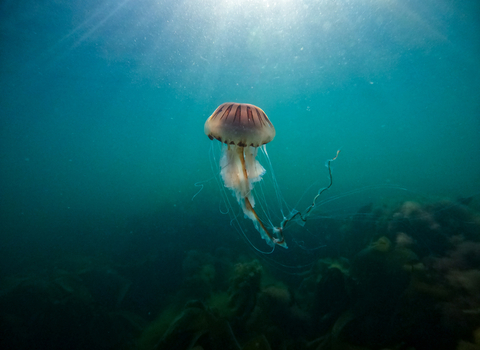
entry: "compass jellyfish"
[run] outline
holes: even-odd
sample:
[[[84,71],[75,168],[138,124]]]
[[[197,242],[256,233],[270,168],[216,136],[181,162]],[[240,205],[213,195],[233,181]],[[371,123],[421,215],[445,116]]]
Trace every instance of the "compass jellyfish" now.
[[[267,171],[257,159],[257,155],[259,150],[264,154],[269,166],[269,170],[273,178],[273,169],[270,164],[266,148],[266,144],[272,141],[275,136],[275,127],[262,109],[251,104],[235,103],[224,103],[217,108],[207,120],[204,127],[205,134],[212,140],[216,139],[223,144],[219,161],[221,178],[225,187],[232,191],[246,218],[250,219],[263,239],[273,248],[277,245],[287,249],[283,231],[288,222],[295,219],[301,224],[305,222],[310,212],[315,206],[315,202],[318,196],[332,185],[330,162],[337,158],[338,154],[327,162],[330,178],[330,184],[318,192],[312,203],[303,213],[295,210],[285,216],[282,209],[280,225],[274,225],[269,217],[272,208],[268,208],[261,202],[265,195],[261,189],[255,194],[255,185],[261,186],[262,178]],[[278,186],[274,180],[276,195],[281,207],[283,202]],[[259,200],[263,219],[257,214],[255,197]]]

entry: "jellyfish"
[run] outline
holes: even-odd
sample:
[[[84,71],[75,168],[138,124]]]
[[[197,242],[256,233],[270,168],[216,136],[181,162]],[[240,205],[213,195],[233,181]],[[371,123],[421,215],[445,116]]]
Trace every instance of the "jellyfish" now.
[[[212,140],[216,139],[222,143],[222,153],[219,161],[221,178],[225,187],[232,191],[243,212],[244,216],[252,221],[256,229],[272,250],[277,246],[287,248],[284,236],[284,229],[289,222],[294,221],[303,226],[311,212],[315,208],[317,199],[321,194],[332,186],[332,176],[330,163],[338,157],[339,150],[334,158],[327,160],[326,165],[328,169],[330,182],[327,187],[322,188],[318,191],[311,204],[302,212],[292,208],[286,215],[283,208],[286,204],[281,194],[266,149],[266,144],[272,141],[275,136],[275,127],[262,109],[251,104],[229,102],[219,106],[207,120],[204,127],[205,134]],[[271,209],[264,199],[266,195],[261,189],[257,194],[260,202],[260,206],[266,220],[261,218],[255,209],[256,202],[254,194],[255,186],[261,184],[266,171],[257,158],[259,149],[268,163],[281,216],[281,221],[279,225],[274,225],[269,215]]]
[[[275,138],[275,128],[263,110],[251,104],[235,103],[224,103],[218,107],[207,120],[204,127],[205,133],[211,140],[215,139],[225,144],[220,160],[221,177],[225,186],[233,191],[237,201],[240,205],[245,216],[252,221],[255,227],[260,233],[262,238],[271,246],[277,245],[287,248],[281,228],[274,227],[269,230],[260,218],[255,210],[255,201],[252,191],[256,183],[260,182],[266,171],[257,159],[258,148],[263,148],[266,153],[265,145]]]

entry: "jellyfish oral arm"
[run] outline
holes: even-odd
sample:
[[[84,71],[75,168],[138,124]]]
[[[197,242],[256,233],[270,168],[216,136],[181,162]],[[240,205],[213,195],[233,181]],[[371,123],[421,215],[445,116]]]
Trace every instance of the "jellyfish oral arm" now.
[[[245,206],[247,210],[249,210],[254,217],[254,222],[257,229],[262,235],[262,236],[268,243],[272,242],[272,245],[276,244],[285,248],[288,248],[285,241],[283,234],[282,229],[274,228],[273,233],[278,236],[278,238],[274,237],[267,229],[262,222],[251,205],[248,198],[245,196]]]
[[[241,205],[244,215],[252,221],[257,230],[269,245],[273,246],[276,244],[281,246],[287,248],[282,232],[274,229],[271,234],[257,214],[254,208],[255,202],[252,192],[255,182],[260,181],[265,172],[264,168],[256,159],[257,148],[253,147],[245,147],[229,145],[224,148],[220,163],[221,167],[221,173],[225,186],[234,192],[238,203]]]

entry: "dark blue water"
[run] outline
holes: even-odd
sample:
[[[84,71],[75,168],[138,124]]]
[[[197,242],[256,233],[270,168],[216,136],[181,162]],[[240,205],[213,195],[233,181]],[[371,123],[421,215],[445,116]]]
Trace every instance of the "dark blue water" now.
[[[204,134],[202,125],[219,104],[230,101],[255,104],[264,110],[276,128],[276,137],[267,147],[283,196],[292,208],[311,184],[316,184],[297,207],[303,210],[318,189],[328,184],[328,172],[324,165],[341,148],[340,156],[332,165],[334,184],[325,200],[366,187],[366,191],[335,204],[321,206],[326,215],[338,213],[338,206],[350,202],[341,216],[353,215],[360,206],[371,201],[397,202],[391,184],[408,190],[412,198],[438,199],[477,196],[480,191],[480,3],[476,1],[392,1],[194,0],[4,1],[0,4],[0,273],[11,275],[73,255],[111,257],[132,263],[151,256],[166,279],[178,280],[184,254],[191,249],[213,251],[216,247],[241,245],[247,254],[251,249],[231,226],[229,215],[222,215],[222,197],[212,175],[209,153],[211,142]],[[203,182],[204,189],[192,200],[198,189],[196,183]],[[379,185],[373,194],[367,189]]]

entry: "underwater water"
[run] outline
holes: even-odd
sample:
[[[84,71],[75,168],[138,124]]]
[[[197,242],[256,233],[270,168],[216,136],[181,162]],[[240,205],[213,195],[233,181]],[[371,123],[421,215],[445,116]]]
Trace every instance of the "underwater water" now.
[[[411,348],[480,349],[480,83],[480,3],[476,1],[344,0],[83,0],[8,0],[0,2],[0,343],[4,348],[247,349]],[[304,211],[330,180],[326,162],[342,150],[331,166],[333,185],[320,196],[304,227],[292,221],[284,231],[288,249],[270,247],[243,214],[232,192],[223,186],[219,166],[219,142],[204,135],[204,121],[224,102],[250,103],[263,109],[277,130],[275,138],[266,145],[271,166],[260,160],[266,170],[264,200],[275,227],[293,210]]]

